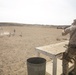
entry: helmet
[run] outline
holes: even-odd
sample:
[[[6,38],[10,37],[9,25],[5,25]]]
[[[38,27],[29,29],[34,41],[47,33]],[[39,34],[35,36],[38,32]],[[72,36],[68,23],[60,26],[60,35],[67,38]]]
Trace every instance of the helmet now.
[[[76,19],[74,19],[72,25],[76,25]]]

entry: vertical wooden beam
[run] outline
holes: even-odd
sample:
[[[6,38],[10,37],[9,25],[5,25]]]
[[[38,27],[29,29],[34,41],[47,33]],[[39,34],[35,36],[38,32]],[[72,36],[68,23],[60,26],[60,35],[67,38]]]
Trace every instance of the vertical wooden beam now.
[[[74,65],[74,75],[76,75],[76,58],[75,56]]]
[[[55,55],[53,58],[53,70],[52,73],[53,71],[52,75],[57,75],[57,59]]]

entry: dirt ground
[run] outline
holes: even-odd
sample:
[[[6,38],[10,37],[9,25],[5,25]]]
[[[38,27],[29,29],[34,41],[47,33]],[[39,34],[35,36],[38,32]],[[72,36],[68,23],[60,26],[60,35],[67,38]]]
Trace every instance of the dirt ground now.
[[[0,36],[0,75],[27,75],[27,67],[26,62],[28,58],[36,56],[35,46],[36,47],[47,45],[54,43],[55,43],[67,40],[68,38],[68,36],[62,36],[61,33],[62,29],[53,28],[49,27],[41,26],[3,26],[1,27],[4,29],[0,30],[0,34],[2,32],[7,32],[7,31],[11,33],[13,33],[15,29],[15,35],[6,36],[4,35],[5,36]],[[45,56],[41,55],[41,56],[46,58],[47,61],[49,58]]]

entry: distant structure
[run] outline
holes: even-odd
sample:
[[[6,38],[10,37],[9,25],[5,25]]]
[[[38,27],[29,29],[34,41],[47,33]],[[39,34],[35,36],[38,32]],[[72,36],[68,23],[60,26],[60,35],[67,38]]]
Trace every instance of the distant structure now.
[[[15,28],[14,30],[14,34],[16,32]]]
[[[22,31],[21,34],[18,36],[22,37]]]
[[[62,26],[57,26],[57,29],[64,29],[70,26],[71,25],[65,25],[67,26],[63,25],[60,25]]]

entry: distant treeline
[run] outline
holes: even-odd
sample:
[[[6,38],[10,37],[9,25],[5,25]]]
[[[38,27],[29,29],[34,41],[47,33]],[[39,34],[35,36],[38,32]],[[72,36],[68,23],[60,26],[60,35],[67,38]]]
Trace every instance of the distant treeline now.
[[[8,23],[2,22],[1,21],[0,26],[23,26],[25,24],[15,23]]]
[[[16,23],[4,22],[0,22],[0,26],[45,26],[42,24],[26,24],[20,23]],[[47,26],[49,25],[44,25]]]
[[[26,24],[18,23],[14,23],[4,22],[0,22],[0,26],[40,26],[49,27],[53,27],[59,29],[63,29],[69,27],[71,25],[49,25],[45,24],[47,25],[41,24]]]

